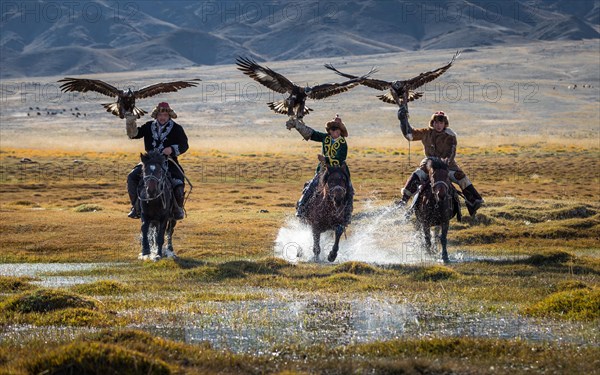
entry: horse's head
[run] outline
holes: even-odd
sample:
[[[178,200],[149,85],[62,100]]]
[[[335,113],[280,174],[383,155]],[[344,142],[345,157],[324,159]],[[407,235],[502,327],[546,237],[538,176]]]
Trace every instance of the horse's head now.
[[[349,175],[343,167],[331,166],[327,166],[325,172],[322,176],[322,180],[324,192],[324,199],[329,199],[338,207],[344,204],[346,198],[349,185]]]
[[[163,193],[164,186],[167,179],[167,161],[165,155],[155,150],[154,150],[144,154],[140,154],[141,160],[143,165],[142,170],[143,181],[146,194],[146,198],[151,199],[157,198],[159,196]]]
[[[450,187],[451,181],[450,183],[449,176],[448,165],[440,159],[431,157],[427,162],[427,167],[429,174],[431,190],[432,194],[437,202],[444,201],[449,195]]]

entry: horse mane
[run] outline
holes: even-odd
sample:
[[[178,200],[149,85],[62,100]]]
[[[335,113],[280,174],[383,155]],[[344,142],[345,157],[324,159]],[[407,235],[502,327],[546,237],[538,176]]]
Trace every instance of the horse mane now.
[[[448,170],[448,165],[438,157],[429,157],[428,160],[431,161],[431,168],[434,170]]]
[[[162,153],[162,152],[156,149],[149,151],[144,154],[141,154],[141,156],[142,162],[146,163],[150,162],[154,162],[159,164],[164,163],[165,159],[165,157]]]
[[[338,171],[344,176],[345,179],[346,189],[350,180],[349,175],[345,167],[339,166],[325,166],[321,168],[320,173],[319,182],[319,188],[316,190],[320,190],[324,198],[327,196],[327,190],[326,188],[328,179],[330,175]]]

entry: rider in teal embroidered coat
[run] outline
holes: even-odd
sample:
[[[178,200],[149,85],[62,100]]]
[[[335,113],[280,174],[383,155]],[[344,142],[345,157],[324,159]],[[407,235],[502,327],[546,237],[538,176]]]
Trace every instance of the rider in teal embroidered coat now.
[[[318,155],[320,163],[317,166],[315,175],[311,180],[306,183],[301,197],[297,203],[297,211],[296,216],[300,218],[304,218],[306,214],[306,206],[309,199],[318,185],[319,179],[319,173],[323,163],[329,166],[343,167],[347,174],[349,183],[348,196],[348,202],[345,212],[346,223],[350,224],[353,207],[353,200],[354,190],[350,178],[350,172],[346,163],[348,148],[346,140],[348,132],[340,117],[336,115],[336,118],[326,124],[326,133],[319,132],[305,125],[301,120],[295,119],[289,120],[286,124],[288,129],[295,128],[303,136],[305,140],[310,140],[322,143],[322,154]]]

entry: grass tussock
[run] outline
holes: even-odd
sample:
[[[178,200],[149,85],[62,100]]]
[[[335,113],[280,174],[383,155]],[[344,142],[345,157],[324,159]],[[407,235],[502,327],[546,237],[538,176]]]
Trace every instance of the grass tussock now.
[[[0,306],[0,311],[12,312],[25,314],[34,312],[41,313],[62,309],[70,308],[97,309],[98,303],[85,297],[72,293],[60,290],[48,289],[37,289],[39,290],[28,291],[12,297],[3,302]]]
[[[439,281],[457,278],[461,275],[452,269],[451,268],[439,265],[435,265],[433,266],[429,266],[418,269],[416,273],[412,274],[414,279],[420,281]]]
[[[36,288],[37,287],[29,282],[34,279],[27,277],[0,276],[0,290],[4,293],[12,293],[19,292]]]
[[[76,212],[80,213],[89,212],[94,212],[101,211],[103,208],[101,206],[94,204],[83,204],[76,206],[73,210]]]
[[[592,289],[589,285],[582,281],[569,279],[570,280],[562,280],[554,287],[554,291],[557,292],[568,291],[572,290],[585,289]]]
[[[119,295],[133,292],[134,288],[117,281],[109,280],[101,280],[96,282],[85,284],[77,285],[71,288],[74,292],[86,295],[103,295],[101,296]]]
[[[363,262],[349,261],[351,262],[346,262],[338,265],[333,268],[332,273],[348,273],[357,275],[374,274],[378,273],[380,271],[375,267]]]
[[[120,325],[120,321],[114,317],[103,312],[99,311],[82,308],[67,308],[43,314],[26,314],[26,316],[17,316],[14,320],[24,323],[29,323],[40,326],[63,326],[86,327],[112,327]]]
[[[575,256],[574,255],[564,251],[550,251],[550,252],[531,255],[531,256],[524,261],[527,263],[536,266],[545,266],[560,265],[574,260]]]
[[[231,267],[207,266],[203,266],[186,271],[182,274],[184,279],[202,282],[218,282],[223,281],[229,279],[234,279],[245,278],[246,274],[238,268]]]
[[[154,359],[140,352],[134,351],[118,346],[95,342],[90,343],[76,342],[75,343],[63,346],[29,361],[25,366],[28,373],[35,374],[47,373],[52,374],[146,374],[171,374],[172,370],[168,364],[158,359]]]
[[[589,290],[587,289],[579,289],[575,290],[570,290],[554,293],[541,301],[525,309],[527,315],[543,317],[552,317],[573,320],[592,320],[600,318],[600,289]]]

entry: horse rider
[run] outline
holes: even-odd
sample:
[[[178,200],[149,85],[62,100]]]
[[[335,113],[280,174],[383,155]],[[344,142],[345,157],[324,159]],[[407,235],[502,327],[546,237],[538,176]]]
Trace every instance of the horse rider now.
[[[178,117],[166,102],[161,102],[152,110],[151,117],[155,119],[147,122],[140,127],[136,126],[137,115],[126,114],[126,126],[127,134],[130,139],[144,139],[144,145],[146,152],[156,150],[169,157],[177,164],[168,161],[168,168],[171,178],[175,201],[173,212],[174,219],[179,220],[183,219],[185,215],[183,210],[184,196],[184,175],[177,158],[189,149],[187,137],[182,126],[172,120]],[[138,188],[142,175],[142,164],[138,163],[130,172],[127,179],[127,190],[133,207],[127,217],[136,219],[140,217],[138,198]]]
[[[402,197],[398,204],[402,205],[406,205],[407,201],[416,193],[420,185],[428,179],[428,173],[426,165],[427,161],[427,157],[438,157],[448,164],[449,174],[451,181],[459,185],[464,195],[468,211],[473,217],[484,202],[484,201],[464,172],[460,169],[455,160],[457,144],[457,136],[449,127],[449,118],[443,111],[439,111],[432,114],[428,128],[413,129],[408,121],[408,110],[406,105],[402,105],[398,111],[398,117],[403,135],[408,141],[422,141],[426,157],[421,163],[419,167],[413,172],[402,190]]]
[[[344,213],[344,219],[346,223],[350,224],[353,207],[353,202],[354,190],[350,178],[350,173],[346,161],[348,149],[346,139],[348,132],[341,118],[337,114],[334,119],[326,123],[326,133],[319,132],[305,125],[302,119],[291,119],[286,122],[287,129],[295,128],[302,136],[306,141],[310,140],[322,143],[322,154],[318,155],[319,164],[317,165],[315,176],[306,184],[301,197],[297,203],[297,209],[296,216],[300,218],[305,218],[307,211],[307,202],[313,194],[319,182],[319,174],[322,163],[331,166],[343,167],[348,178],[347,202]]]

